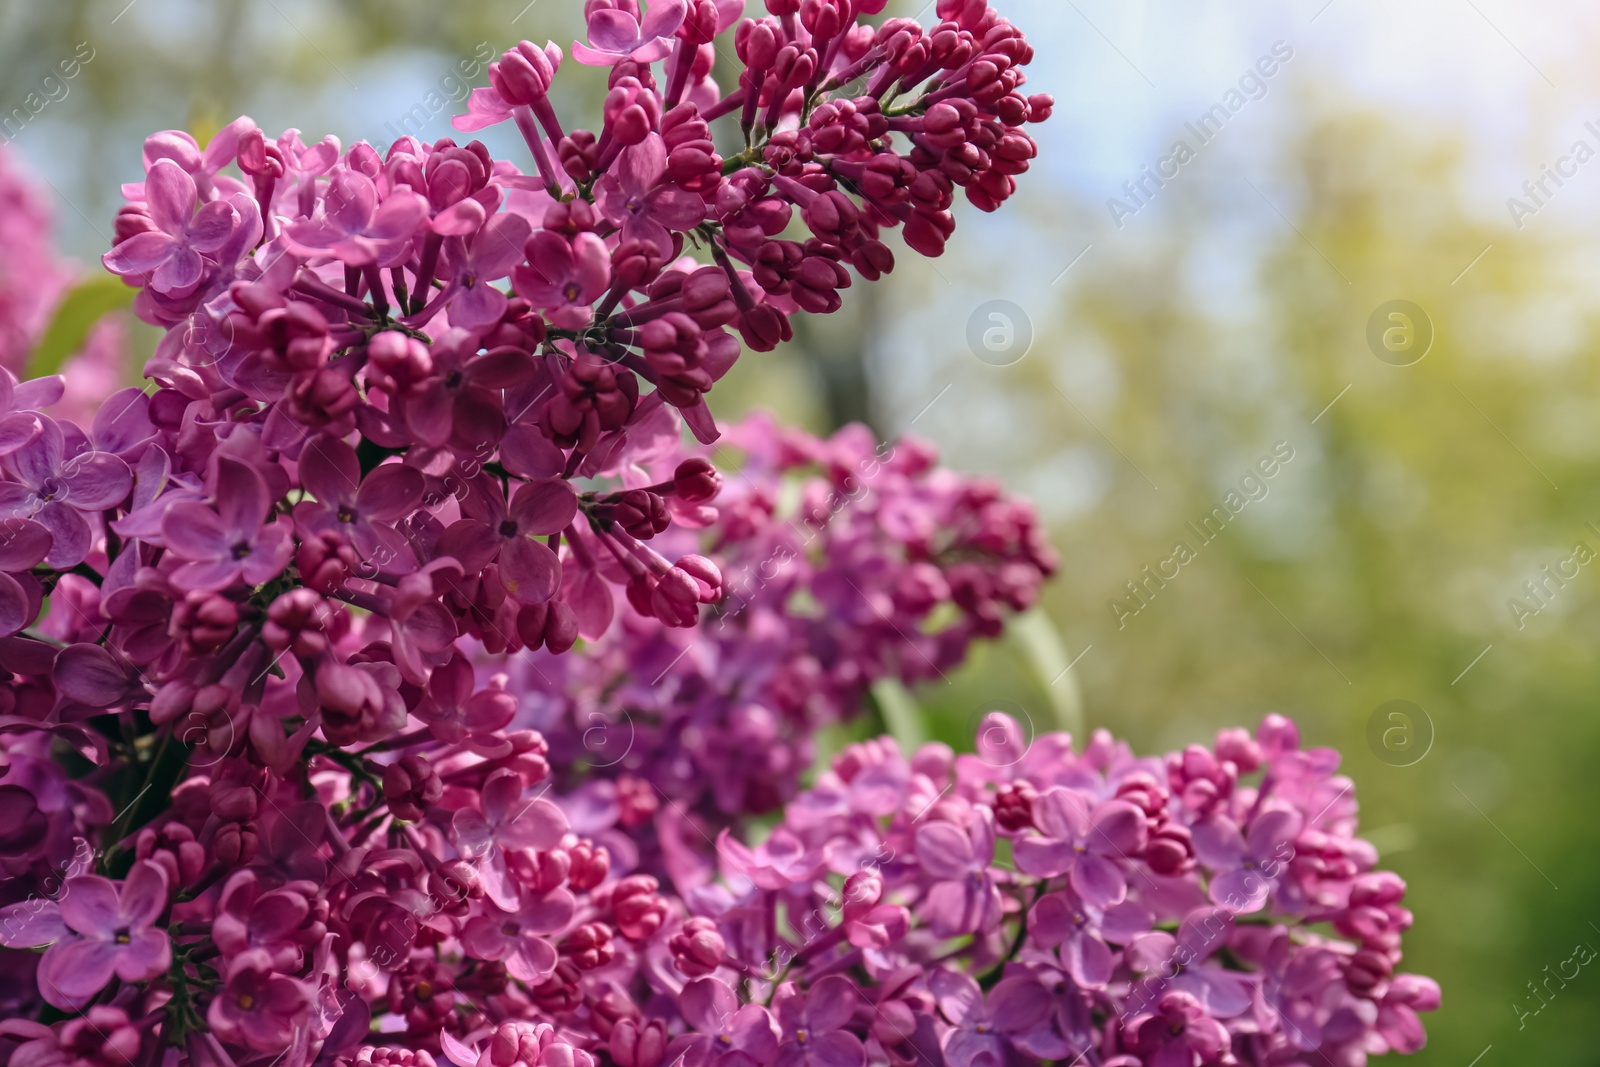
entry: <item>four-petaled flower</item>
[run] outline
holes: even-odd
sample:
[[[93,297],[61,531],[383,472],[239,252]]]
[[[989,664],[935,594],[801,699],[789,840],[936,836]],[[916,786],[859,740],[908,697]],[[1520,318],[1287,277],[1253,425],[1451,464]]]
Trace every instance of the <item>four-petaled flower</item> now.
[[[263,479],[251,465],[222,456],[218,461],[214,508],[190,500],[172,504],[162,519],[161,530],[167,549],[184,562],[173,571],[169,580],[181,590],[221,590],[241,580],[256,587],[283,572],[293,553],[293,541],[288,522],[265,522],[273,506]]]

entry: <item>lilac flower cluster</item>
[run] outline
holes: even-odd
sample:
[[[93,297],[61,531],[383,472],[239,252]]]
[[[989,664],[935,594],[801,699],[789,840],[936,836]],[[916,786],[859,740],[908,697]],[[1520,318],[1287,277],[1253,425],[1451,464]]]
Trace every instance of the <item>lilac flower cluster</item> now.
[[[203,147],[181,132],[151,136],[104,265],[137,289],[136,313],[167,330],[145,372],[154,389],[116,392],[81,424],[59,408],[67,383],[0,374],[0,1059],[18,1067],[837,1067],[978,1067],[1074,1060],[1097,1067],[1339,1062],[1417,1048],[1438,988],[1399,972],[1403,887],[1355,835],[1354,803],[1332,753],[1302,750],[1289,722],[1145,761],[1099,734],[1080,755],[1063,735],[1024,744],[1009,719],[986,720],[975,757],[930,744],[906,758],[890,738],[851,746],[796,796],[815,730],[856,713],[872,680],[937,677],[1031,602],[1055,563],[1031,509],[985,482],[941,471],[923,443],[880,446],[860,427],[821,440],[753,420],[729,434],[744,464],[719,473],[706,448],[719,434],[704,397],[744,348],[769,349],[789,336],[791,315],[833,311],[854,275],[873,280],[892,266],[884,231],[933,256],[950,236],[955,187],[985,211],[1007,199],[1034,150],[1022,127],[1049,114],[1050,100],[1019,92],[1031,49],[983,0],[938,0],[934,27],[878,16],[883,0],[767,0],[768,16],[742,20],[741,0],[589,0],[576,60],[611,72],[600,132],[563,129],[547,95],[564,53],[524,42],[494,63],[458,129],[512,120],[529,144],[533,174],[454,141],[343,148],[235,121]],[[716,35],[730,30],[743,70],[730,93],[711,81]]]
[[[962,661],[972,638],[997,636],[1007,613],[1028,609],[1057,562],[1030,505],[1002,494],[997,485],[939,468],[933,447],[913,438],[879,446],[864,426],[847,427],[825,441],[758,416],[731,429],[728,440],[744,457],[717,497],[700,542],[725,574],[724,595],[701,630],[687,633],[635,615],[576,657],[521,657],[507,667],[524,706],[514,724],[538,728],[552,746],[552,760],[605,811],[620,805],[637,822],[656,810],[658,791],[673,799],[676,811],[726,816],[772,810],[791,796],[801,772],[812,764],[814,732],[855,716],[871,683],[886,677],[912,683],[939,677]],[[666,453],[634,477],[645,481],[673,468],[677,456]]]

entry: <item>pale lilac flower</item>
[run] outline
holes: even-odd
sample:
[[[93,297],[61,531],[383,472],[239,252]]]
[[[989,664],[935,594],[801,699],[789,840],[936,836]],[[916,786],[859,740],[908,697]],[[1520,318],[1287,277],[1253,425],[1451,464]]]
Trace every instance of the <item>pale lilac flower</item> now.
[[[918,828],[916,834],[916,857],[926,875],[934,881],[918,908],[918,914],[943,936],[987,930],[999,919],[1001,901],[991,866],[994,855],[995,837],[991,809],[981,807],[973,809],[967,829],[948,822],[930,820]]]
[[[1121,864],[1129,862],[1144,851],[1146,839],[1145,815],[1132,805],[1123,801],[1094,802],[1086,793],[1054,786],[1032,800],[1033,820],[1040,834],[1019,839],[1014,844],[1018,870],[1042,877],[1069,875],[1072,887],[1084,900],[1103,907],[1119,902],[1126,893],[1126,881]]]
[[[668,1050],[669,1057],[680,1057],[683,1067],[762,1067],[773,1061],[778,1049],[778,1029],[767,1009],[757,1004],[741,1004],[730,989],[717,978],[705,977],[687,983],[678,997],[678,1006],[685,1022],[697,1032],[679,1037]]]
[[[241,580],[254,587],[282,573],[293,555],[293,541],[287,521],[266,522],[273,506],[263,479],[251,465],[224,457],[219,459],[214,493],[215,509],[193,501],[180,501],[169,506],[160,524],[165,544],[175,557],[185,561],[171,573],[172,584],[183,590],[221,590]]]
[[[615,167],[600,180],[596,188],[596,205],[607,219],[620,226],[623,240],[636,239],[650,242],[658,248],[664,258],[672,255],[673,243],[670,231],[684,231],[696,227],[705,217],[705,204],[699,195],[662,181],[667,171],[668,153],[660,134],[650,133],[641,142],[622,149]]]
[[[777,1049],[775,1067],[862,1067],[867,1056],[861,1042],[853,1033],[841,1028],[851,1021],[860,1000],[854,983],[840,975],[830,975],[818,980],[806,993],[789,986],[774,999],[774,1009],[782,1031],[782,1040]]]
[[[302,540],[326,532],[336,533],[353,545],[364,560],[375,562],[383,571],[405,574],[416,566],[413,550],[395,524],[415,511],[426,491],[422,475],[413,468],[397,463],[382,464],[363,477],[356,451],[342,440],[321,435],[308,442],[300,455],[298,470],[301,487],[314,498],[296,503],[292,517]]]
[[[610,254],[604,242],[592,232],[580,232],[570,240],[556,233],[540,230],[526,244],[527,261],[512,270],[512,284],[516,293],[546,312],[552,324],[565,329],[582,329],[593,319],[591,306],[605,294],[610,283]]]
[[[1155,1012],[1137,1017],[1128,1024],[1133,1047],[1150,1067],[1205,1067],[1212,1064],[1232,1063],[1228,1030],[1208,1014],[1201,1003],[1187,993],[1174,991],[1163,995]]]
[[[469,920],[461,934],[462,946],[473,956],[480,959],[505,961],[508,972],[521,981],[534,982],[549,974],[557,963],[557,952],[546,935],[559,932],[569,924],[575,911],[575,902],[571,893],[563,887],[533,897],[524,905],[508,910],[496,906],[485,909],[485,913]]]
[[[364,174],[344,167],[335,171],[326,192],[322,216],[296,221],[285,229],[288,246],[297,254],[307,256],[325,255],[351,266],[389,266],[407,256],[410,241],[430,215],[427,200],[407,187],[396,188],[381,198],[376,184]]]
[[[212,1032],[223,1042],[237,1042],[257,1051],[268,1052],[288,1047],[299,1028],[310,1015],[313,1005],[306,983],[275,971],[272,956],[262,949],[249,949],[232,958],[227,964],[224,988],[211,1003],[206,1020]]]
[[[1220,813],[1196,824],[1191,829],[1196,854],[1202,863],[1214,870],[1209,889],[1212,901],[1240,913],[1256,912],[1266,902],[1272,889],[1294,855],[1293,842],[1300,832],[1303,817],[1299,812],[1270,807],[1256,815],[1242,833],[1235,822]]]
[[[83,875],[67,881],[60,903],[44,902],[44,907],[56,909],[59,922],[57,938],[40,963],[41,992],[48,1002],[65,1010],[79,1010],[115,976],[127,982],[142,982],[166,973],[171,961],[171,947],[167,932],[155,925],[168,902],[167,874],[155,863],[137,862],[123,884],[94,875]]]
[[[647,0],[647,9],[641,20],[638,0],[602,0],[599,4],[591,1],[586,7],[589,44],[574,41],[573,55],[580,63],[597,66],[613,66],[628,59],[641,64],[651,63],[666,57],[672,50],[672,36],[684,20],[688,6],[686,0]]]
[[[941,968],[930,975],[929,985],[937,998],[938,1010],[954,1028],[945,1040],[944,1055],[948,1067],[1005,1067],[1016,1060],[1018,1052],[1046,1060],[1066,1058],[1068,1047],[1051,1029],[1052,998],[1039,980],[1025,974],[1002,978],[986,996],[973,976]]]
[[[568,828],[566,816],[556,804],[540,796],[524,800],[522,779],[512,770],[499,770],[490,775],[480,794],[482,813],[469,808],[458,809],[452,820],[452,834],[462,855],[477,862],[490,898],[505,911],[517,911],[520,906],[520,897],[507,869],[506,850],[548,849],[557,845]]]
[[[95,516],[125,499],[133,485],[132,474],[124,460],[108,453],[88,451],[68,456],[63,432],[55,420],[40,416],[41,433],[5,458],[5,468],[17,481],[0,484],[0,516],[32,519],[50,531],[53,541],[45,563],[64,570],[82,561],[89,553],[93,532],[86,516]]]
[[[223,249],[239,224],[239,215],[226,200],[213,200],[196,210],[196,184],[188,172],[168,158],[161,158],[151,166],[144,190],[153,229],[130,236],[101,258],[107,269],[123,277],[149,276],[149,286],[160,294],[179,295],[195,289],[203,276],[206,265],[204,255]]]

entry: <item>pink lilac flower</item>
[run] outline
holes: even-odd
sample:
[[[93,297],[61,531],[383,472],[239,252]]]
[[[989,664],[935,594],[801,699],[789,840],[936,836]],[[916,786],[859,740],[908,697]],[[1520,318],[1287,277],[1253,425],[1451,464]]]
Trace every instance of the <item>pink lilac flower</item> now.
[[[184,562],[171,573],[172,584],[183,590],[219,590],[241,580],[250,585],[259,585],[282,572],[294,549],[288,522],[266,521],[273,505],[260,475],[249,465],[225,458],[219,460],[214,508],[192,501],[177,502],[168,509],[162,521],[161,533],[170,551]]]
[[[626,60],[638,63],[649,63],[665,58],[671,50],[671,36],[683,21],[687,8],[686,0],[646,0],[646,11],[641,18],[638,0],[604,1],[585,5],[590,45],[574,41],[573,54],[580,63],[599,66],[613,66]]]
[[[87,450],[69,455],[65,435],[55,420],[40,416],[40,433],[4,459],[5,470],[16,480],[0,484],[0,515],[32,519],[50,531],[53,541],[46,562],[53,567],[67,570],[88,556],[93,533],[89,518],[122,501],[132,488],[132,475],[126,463],[115,455]]]
[[[171,962],[171,945],[167,932],[155,924],[169,901],[166,875],[156,864],[137,863],[122,886],[92,874],[68,880],[60,904],[46,903],[58,916],[55,941],[39,963],[40,992],[51,1005],[67,1010],[79,1010],[115,976],[129,982],[141,982],[165,973]]]
[[[774,1063],[776,1067],[863,1067],[866,1056],[862,1043],[854,1034],[842,1028],[854,1015],[860,999],[850,979],[837,975],[829,975],[820,979],[804,994],[793,988],[780,992],[774,1001],[774,1010],[782,1032]]]
[[[650,134],[639,143],[621,150],[616,170],[602,179],[597,187],[597,205],[607,219],[621,228],[622,239],[647,241],[655,246],[664,258],[673,255],[672,231],[690,230],[705,218],[705,206],[700,197],[674,185],[661,183],[667,171],[668,155],[664,143],[658,135]]]
[[[678,1000],[686,1023],[697,1032],[678,1038],[668,1049],[668,1057],[681,1058],[685,1067],[761,1067],[772,1062],[778,1051],[778,1029],[767,1009],[757,1004],[739,1004],[732,991],[718,978],[701,978],[688,982]]]
[[[1131,804],[1117,800],[1096,803],[1079,791],[1055,787],[1031,799],[1031,810],[1039,835],[1020,838],[1015,845],[1018,870],[1048,878],[1068,874],[1073,888],[1084,900],[1103,907],[1120,902],[1126,891],[1126,881],[1118,862],[1143,851],[1146,841],[1145,816]]]
[[[149,276],[149,286],[158,293],[175,296],[193,290],[201,280],[205,265],[203,257],[221,251],[240,223],[236,211],[226,200],[212,200],[196,209],[197,187],[191,175],[169,159],[161,158],[151,166],[144,187],[149,227],[124,239],[102,258],[108,270],[126,277]]]

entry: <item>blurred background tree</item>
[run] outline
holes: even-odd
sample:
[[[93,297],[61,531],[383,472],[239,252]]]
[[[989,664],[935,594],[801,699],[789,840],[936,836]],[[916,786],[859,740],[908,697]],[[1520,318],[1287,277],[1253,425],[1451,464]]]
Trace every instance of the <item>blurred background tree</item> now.
[[[980,712],[999,706],[1046,730],[1078,716],[1147,750],[1209,739],[1216,729],[1280,710],[1300,720],[1307,744],[1340,748],[1357,787],[1369,836],[1411,886],[1407,968],[1437,976],[1445,995],[1417,1064],[1595,1064],[1591,1022],[1600,1015],[1600,974],[1550,980],[1580,941],[1600,948],[1600,778],[1590,769],[1600,749],[1600,567],[1585,566],[1534,603],[1523,589],[1585,544],[1600,553],[1600,340],[1594,251],[1600,191],[1589,171],[1554,187],[1519,228],[1505,201],[1589,132],[1596,17],[1543,0],[1532,4],[1299,0],[1272,10],[1223,1],[1195,6],[998,0],[1041,50],[1032,81],[1059,102],[1014,209],[988,219],[967,207],[948,255],[934,263],[911,262],[871,296],[849,291],[845,314],[797,324],[796,345],[743,360],[712,398],[723,417],[761,405],[820,432],[859,419],[885,437],[911,429],[935,440],[954,467],[991,473],[1037,499],[1065,561],[1037,620],[910,699],[880,693],[880,712],[900,730],[963,744]],[[147,131],[182,126],[202,137],[242,110],[268,127],[386,141],[407,120],[426,139],[448,135],[457,63],[530,37],[568,44],[582,23],[578,0],[504,0],[457,7],[409,0],[14,0],[0,4],[0,111],[13,110],[81,40],[96,51],[68,92],[7,139],[56,193],[62,245],[92,268]],[[1279,40],[1294,56],[1173,179],[1119,226],[1106,206]],[[1395,298],[1420,306],[1435,335],[1425,359],[1403,368],[1380,361],[1366,343],[1369,317]],[[980,305],[1008,299],[1033,335],[1031,349],[1006,367],[980,361],[967,339]],[[1213,541],[1189,531],[1282,441],[1294,454]],[[1110,608],[1182,539],[1196,554],[1131,617]],[[1410,756],[1371,739],[1392,699],[1421,707]],[[559,79],[560,91],[597,100],[603,76],[581,68]],[[494,151],[522,158],[512,133],[489,130]],[[1507,605],[1514,597],[1541,610],[1519,619]]]

